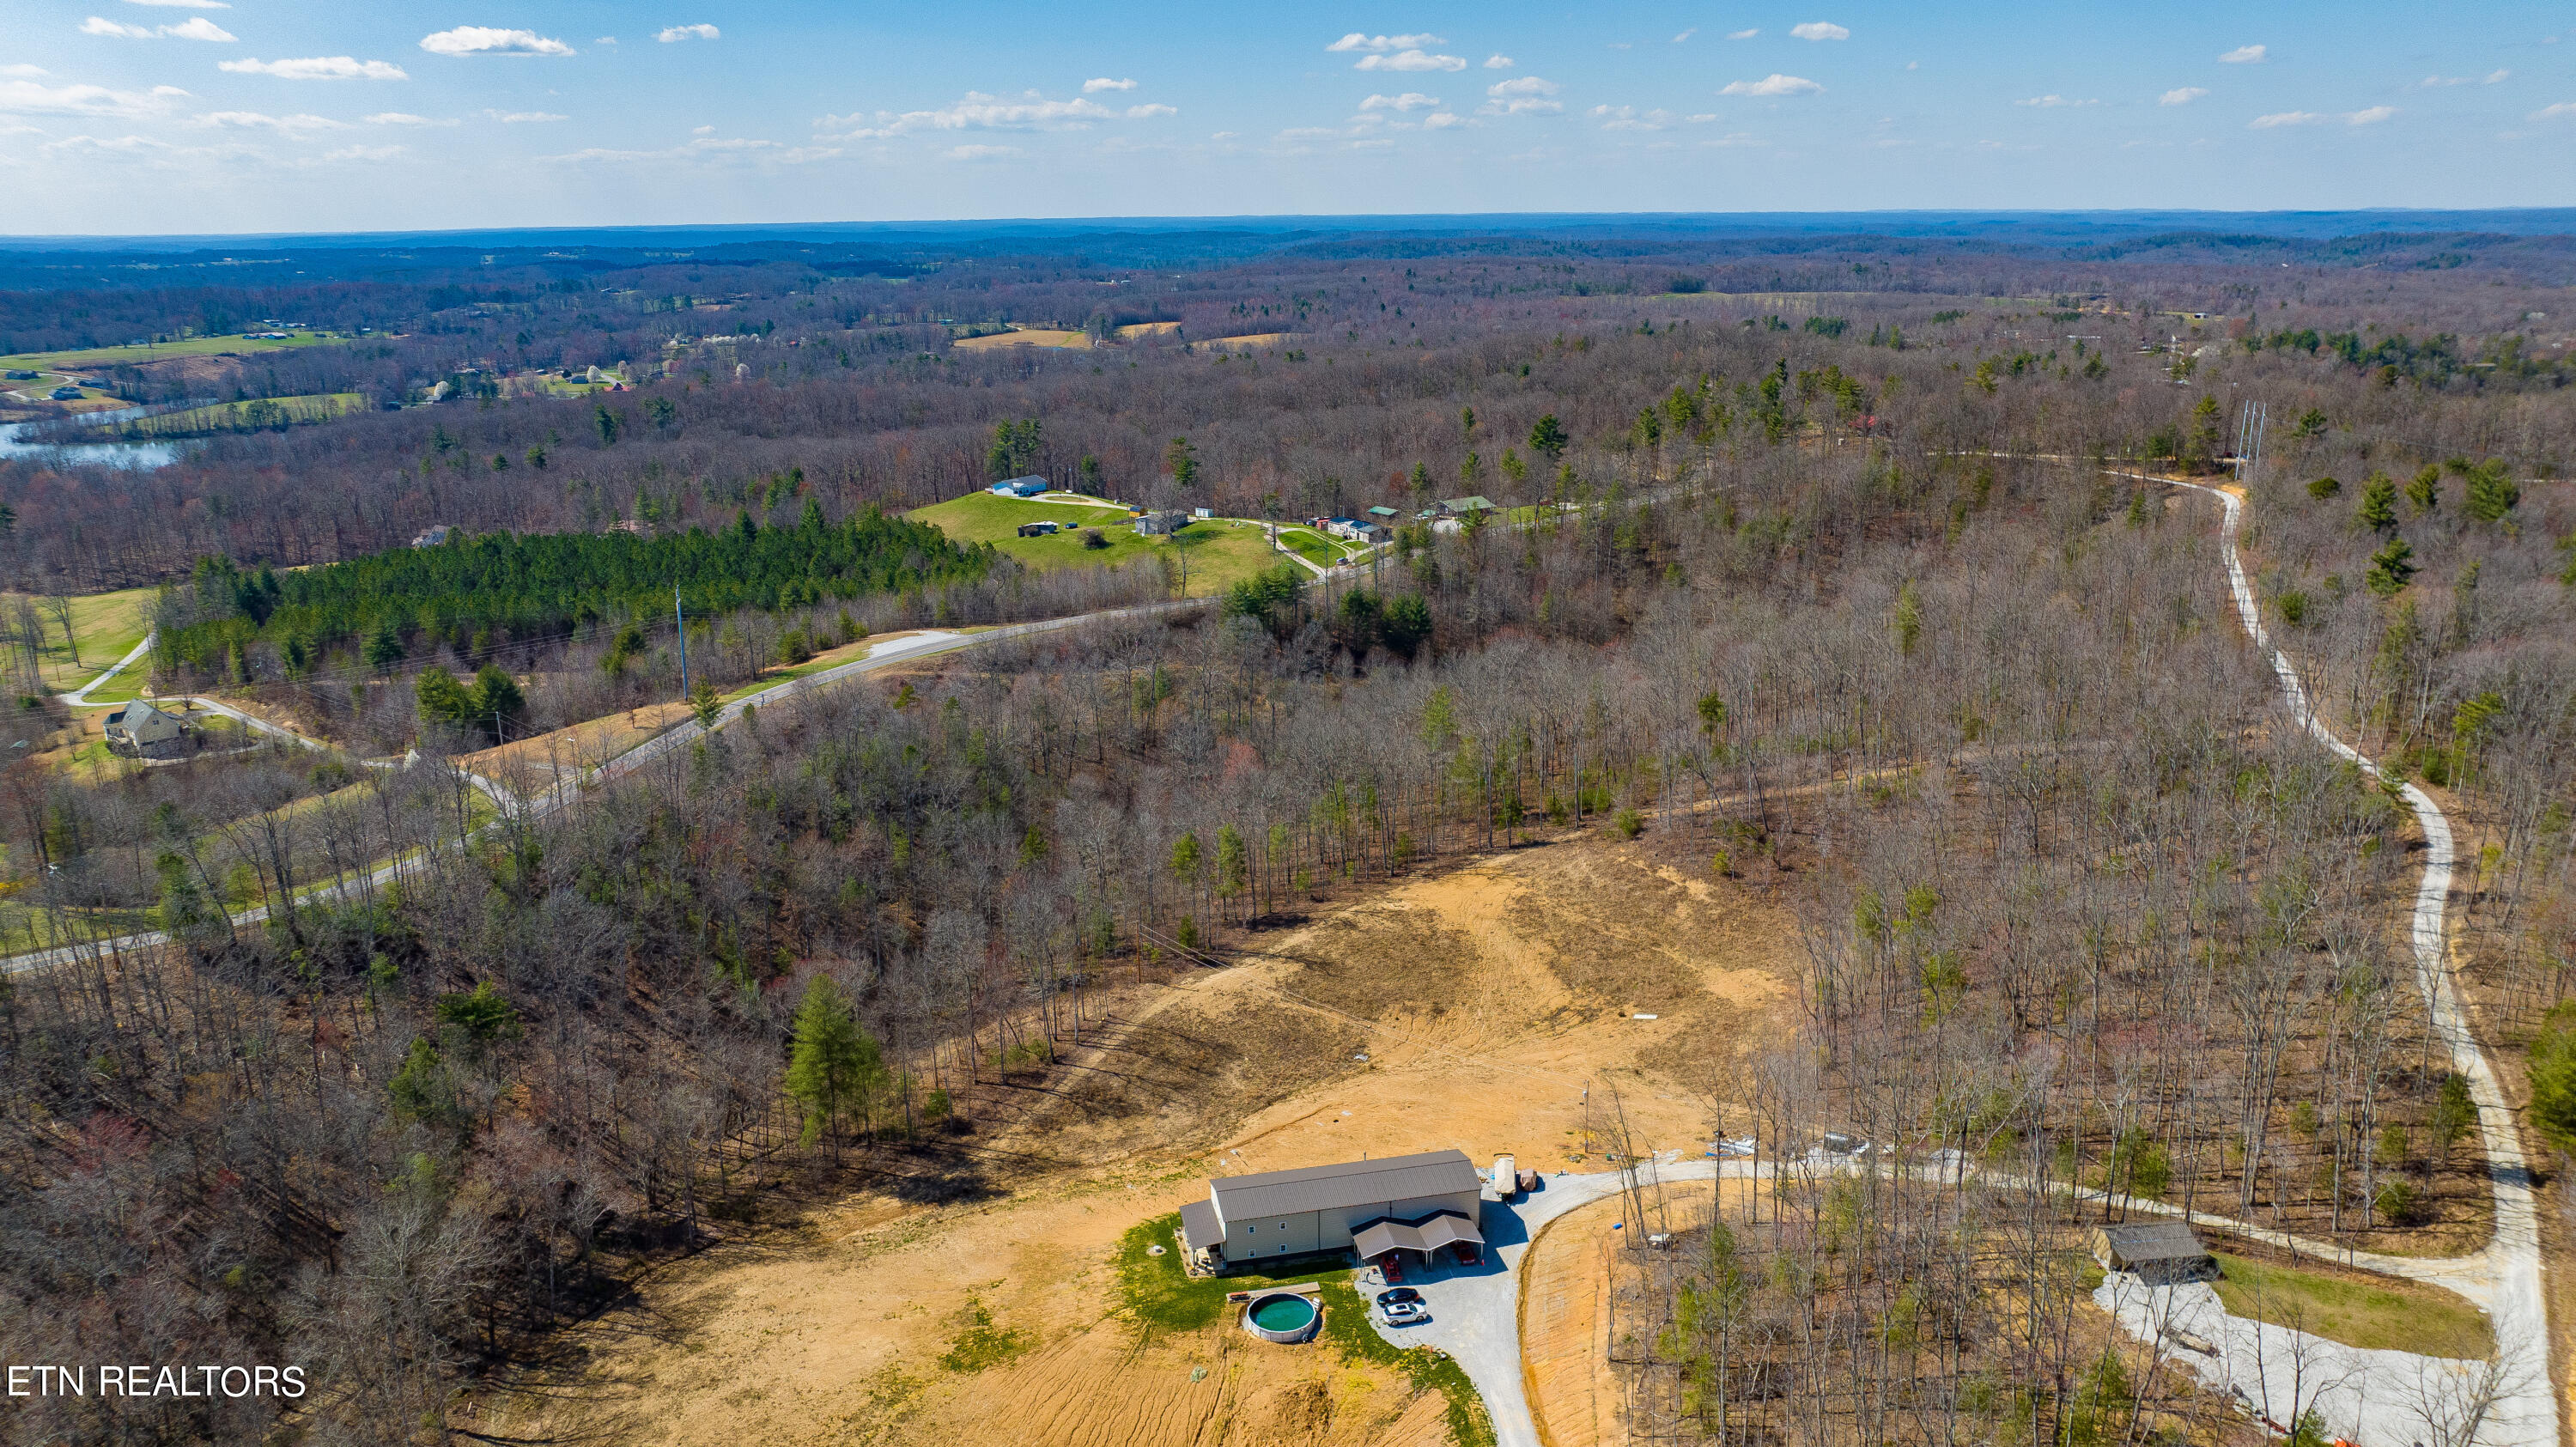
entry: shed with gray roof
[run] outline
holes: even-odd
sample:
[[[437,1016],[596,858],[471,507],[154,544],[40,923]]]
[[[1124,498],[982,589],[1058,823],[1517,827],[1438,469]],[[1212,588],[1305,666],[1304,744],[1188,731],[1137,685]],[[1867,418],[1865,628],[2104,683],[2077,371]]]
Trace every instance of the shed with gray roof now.
[[[2221,1268],[2187,1224],[2178,1220],[2152,1220],[2100,1226],[2093,1231],[2093,1253],[2106,1270],[2131,1272],[2149,1286],[2217,1279]]]

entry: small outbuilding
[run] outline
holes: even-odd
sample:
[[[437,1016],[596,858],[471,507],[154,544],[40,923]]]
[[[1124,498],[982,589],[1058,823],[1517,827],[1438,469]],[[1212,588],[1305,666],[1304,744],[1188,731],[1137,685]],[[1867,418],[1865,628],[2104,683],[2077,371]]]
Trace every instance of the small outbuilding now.
[[[1133,519],[1134,532],[1142,535],[1159,536],[1172,534],[1187,526],[1191,520],[1187,514],[1177,511],[1156,510],[1143,513]]]
[[[1051,536],[1060,531],[1061,526],[1057,521],[1047,520],[1018,525],[1017,536],[1024,538]]]
[[[2098,1226],[2092,1234],[2093,1255],[2106,1270],[2128,1272],[2152,1286],[2215,1280],[2221,1275],[2219,1264],[2184,1221],[2153,1220]]]

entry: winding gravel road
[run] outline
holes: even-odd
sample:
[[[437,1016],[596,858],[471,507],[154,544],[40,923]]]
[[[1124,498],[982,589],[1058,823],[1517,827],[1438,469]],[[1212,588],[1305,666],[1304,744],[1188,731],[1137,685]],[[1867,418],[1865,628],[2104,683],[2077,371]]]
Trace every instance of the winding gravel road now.
[[[2489,1168],[2496,1215],[2494,1236],[2473,1256],[2435,1260],[2332,1254],[2371,1269],[2445,1285],[2489,1311],[2505,1369],[2505,1395],[2478,1441],[2491,1447],[2555,1447],[2559,1439],[2556,1395],[2549,1375],[2547,1311],[2531,1172],[2510,1106],[2504,1100],[2496,1073],[2470,1028],[2448,960],[2446,909],[2455,865],[2454,840],[2445,814],[2426,792],[2409,782],[2398,789],[2425,833],[2425,864],[2413,911],[2411,944],[2421,992],[2430,1004],[2432,1027],[2470,1087]],[[2323,724],[2292,660],[2270,638],[2236,545],[2244,504],[2236,494],[2223,488],[2131,473],[2113,475],[2178,485],[2217,497],[2225,513],[2220,537],[2230,588],[2242,626],[2273,663],[2289,712],[2311,736],[2376,779],[2380,767]]]

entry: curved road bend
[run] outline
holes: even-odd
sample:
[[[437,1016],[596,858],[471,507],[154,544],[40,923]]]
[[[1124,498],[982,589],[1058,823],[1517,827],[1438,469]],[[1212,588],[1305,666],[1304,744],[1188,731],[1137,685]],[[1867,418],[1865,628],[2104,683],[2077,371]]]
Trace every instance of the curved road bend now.
[[[2549,1371],[2549,1332],[2531,1170],[2496,1072],[2471,1029],[2448,959],[2445,914],[2455,861],[2454,839],[2445,815],[2428,793],[2409,782],[2398,790],[2424,830],[2427,856],[2412,915],[2411,943],[2420,990],[2429,1003],[2432,1027],[2470,1087],[2489,1168],[2495,1208],[2495,1233],[2486,1247],[2472,1256],[2442,1260],[2364,1259],[2353,1253],[2333,1253],[2375,1270],[2440,1282],[2488,1309],[2513,1392],[2480,1440],[2555,1446],[2559,1439],[2557,1402]],[[2383,777],[2377,763],[2335,735],[2321,720],[2292,660],[2270,637],[2236,545],[2244,504],[2237,495],[2222,488],[2133,473],[2113,475],[2186,487],[2217,497],[2224,511],[2221,540],[2228,580],[2241,625],[2271,660],[2289,712],[2313,738],[2375,778]]]

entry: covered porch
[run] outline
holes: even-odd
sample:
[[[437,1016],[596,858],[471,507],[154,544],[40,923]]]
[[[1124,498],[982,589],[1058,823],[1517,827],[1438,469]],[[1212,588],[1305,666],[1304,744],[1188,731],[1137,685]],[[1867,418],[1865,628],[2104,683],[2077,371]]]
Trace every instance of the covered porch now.
[[[1459,1264],[1473,1263],[1481,1257],[1485,1243],[1475,1221],[1456,1211],[1442,1211],[1411,1221],[1383,1217],[1364,1226],[1354,1233],[1353,1248],[1361,1261],[1383,1266],[1399,1252],[1412,1253],[1422,1265],[1429,1266],[1443,1249],[1451,1250]]]

